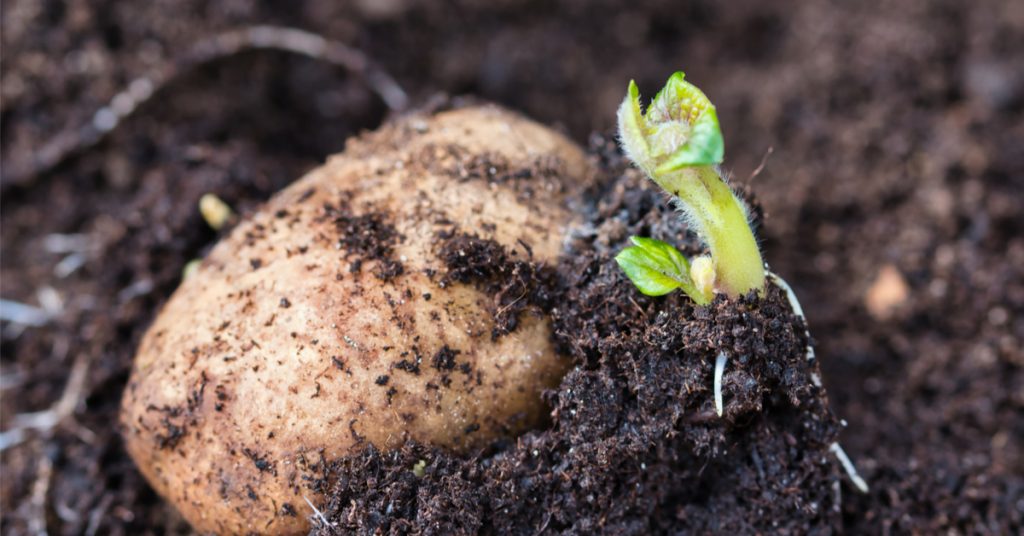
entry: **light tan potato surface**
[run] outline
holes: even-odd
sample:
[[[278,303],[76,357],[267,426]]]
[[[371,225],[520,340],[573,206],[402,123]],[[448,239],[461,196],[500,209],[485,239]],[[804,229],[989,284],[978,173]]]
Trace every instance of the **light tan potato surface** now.
[[[537,424],[545,417],[540,391],[556,384],[568,364],[553,351],[548,323],[537,311],[524,311],[512,332],[492,339],[497,298],[461,282],[442,285],[447,268],[437,255],[448,233],[464,231],[493,239],[520,258],[553,263],[562,248],[564,233],[573,216],[563,202],[591,176],[582,152],[565,138],[524,118],[490,105],[406,118],[349,142],[347,149],[281,192],[215,247],[195,274],[181,284],[143,339],[123,402],[121,424],[130,454],[158,492],[172,502],[199,531],[221,533],[303,533],[308,530],[306,498],[316,503],[320,498],[314,485],[324,474],[324,462],[349,454],[369,442],[380,448],[395,448],[408,439],[464,450]]]

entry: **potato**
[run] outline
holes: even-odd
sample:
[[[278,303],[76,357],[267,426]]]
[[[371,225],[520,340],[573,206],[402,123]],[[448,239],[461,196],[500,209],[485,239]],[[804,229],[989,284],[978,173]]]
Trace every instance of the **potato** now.
[[[508,308],[529,303],[529,286],[497,288],[509,281],[539,276],[527,261],[552,264],[561,251],[566,230],[575,217],[565,204],[593,176],[581,150],[560,134],[492,105],[408,117],[349,142],[347,149],[284,190],[224,238],[173,295],[142,340],[122,405],[121,424],[129,453],[158,492],[172,502],[198,531],[222,533],[304,533],[308,528],[306,499],[320,501],[326,463],[370,444],[387,450],[410,440],[465,451],[541,423],[546,415],[540,391],[556,385],[569,363],[553,350],[548,322],[535,306],[509,318]],[[477,273],[493,257],[507,265]],[[482,277],[493,286],[473,284]],[[524,295],[501,294],[511,288]]]

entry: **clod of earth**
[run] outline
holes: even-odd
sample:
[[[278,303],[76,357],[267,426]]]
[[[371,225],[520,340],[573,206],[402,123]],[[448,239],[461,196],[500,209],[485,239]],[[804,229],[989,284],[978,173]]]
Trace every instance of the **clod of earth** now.
[[[547,128],[490,105],[445,111],[432,116],[412,115],[350,142],[346,150],[283,191],[233,229],[174,294],[143,339],[122,404],[121,423],[129,452],[151,484],[202,533],[299,533],[309,529],[305,503],[323,503],[327,462],[372,446],[388,450],[412,441],[460,453],[539,425],[547,416],[540,392],[558,384],[570,361],[556,354],[546,312],[553,307],[554,265],[574,216],[564,203],[577,195],[593,174],[580,148]]]

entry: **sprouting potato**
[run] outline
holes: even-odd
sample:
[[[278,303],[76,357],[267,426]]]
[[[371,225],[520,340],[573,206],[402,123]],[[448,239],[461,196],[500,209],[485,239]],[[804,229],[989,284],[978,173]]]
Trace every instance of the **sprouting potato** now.
[[[554,264],[574,216],[566,205],[592,175],[581,149],[557,133],[495,106],[479,106],[405,118],[349,142],[346,150],[276,195],[263,208],[237,225],[175,292],[142,340],[123,402],[121,423],[128,450],[148,480],[202,533],[301,533],[308,530],[309,501],[319,501],[326,463],[371,444],[387,450],[410,439],[463,452],[541,424],[547,415],[540,392],[557,384],[569,363],[553,349],[548,321],[531,301],[529,284],[502,287],[504,279],[531,278],[519,268]],[[477,270],[473,263],[498,262],[460,244],[476,241],[507,252],[506,266]],[[463,279],[451,278],[452,263],[462,262]],[[489,276],[491,288],[472,279]]]

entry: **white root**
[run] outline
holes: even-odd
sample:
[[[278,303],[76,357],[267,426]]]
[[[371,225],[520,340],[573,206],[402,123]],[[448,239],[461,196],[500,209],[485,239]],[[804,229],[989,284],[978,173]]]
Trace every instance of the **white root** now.
[[[296,28],[269,26],[253,26],[242,35],[230,34],[223,34],[218,38],[228,46],[223,48],[237,47],[240,51],[246,48],[257,48],[286,51],[334,64],[364,77],[370,89],[376,93],[392,111],[402,111],[408,104],[407,94],[391,76],[380,68],[361,52],[340,42],[329,40],[320,35]]]
[[[30,503],[31,512],[28,522],[30,534],[41,535],[48,534],[46,523],[47,515],[47,499],[51,485],[53,470],[53,460],[43,452],[40,456],[35,480],[31,488]]]
[[[340,67],[362,78],[370,90],[380,97],[389,109],[396,112],[405,110],[409,102],[407,94],[393,77],[360,50],[311,32],[295,28],[263,25],[225,32],[197,42],[181,56],[177,62],[132,80],[124,90],[113,96],[109,103],[96,111],[88,123],[59,133],[35,151],[30,159],[15,162],[5,167],[0,185],[5,189],[12,185],[27,183],[37,176],[48,172],[74,154],[95,145],[173,80],[199,66],[250,50],[275,50],[300,55]]]
[[[81,354],[74,363],[66,386],[61,398],[48,409],[37,412],[20,414],[13,417],[14,426],[10,429],[0,433],[0,452],[19,444],[26,440],[28,430],[35,430],[47,437],[60,424],[71,417],[77,405],[82,398],[89,362],[85,354]],[[72,429],[79,438],[87,442],[92,442],[96,436],[89,430],[75,423]]]
[[[308,505],[312,510],[314,514],[324,527],[328,527],[332,526],[331,524],[321,511],[304,495],[303,498]]]
[[[722,378],[727,360],[727,356],[725,352],[720,352],[716,359],[714,374],[714,396],[716,413],[721,418],[723,414],[722,383]]]
[[[869,492],[869,487],[866,481],[858,473],[853,463],[842,448],[837,442],[833,442],[830,446],[829,450],[836,456],[845,471],[853,484],[858,491],[865,494]]]
[[[814,349],[811,343],[811,337],[809,331],[808,323],[801,306],[794,291],[786,281],[770,270],[766,270],[766,275],[780,288],[785,292],[789,303],[794,314],[803,321],[805,330],[805,336],[807,340],[807,345],[805,349],[805,356],[807,361],[814,361],[816,357]],[[822,387],[821,379],[817,372],[811,371],[811,380],[816,387]]]
[[[812,345],[806,317],[795,293],[787,282],[776,274],[766,269],[766,275],[780,288],[785,291],[789,303],[794,314],[804,322],[805,336],[808,341],[805,353],[807,361],[812,361],[816,359],[815,353]],[[860,476],[851,460],[837,442],[833,442],[829,449],[837,458],[856,489],[862,493],[866,493],[870,490],[867,482]],[[817,388],[822,386],[821,379],[817,372],[811,372],[811,380]]]
[[[0,299],[0,320],[10,322],[24,326],[35,327],[40,327],[47,324],[52,316],[48,312],[41,308],[9,300]]]

